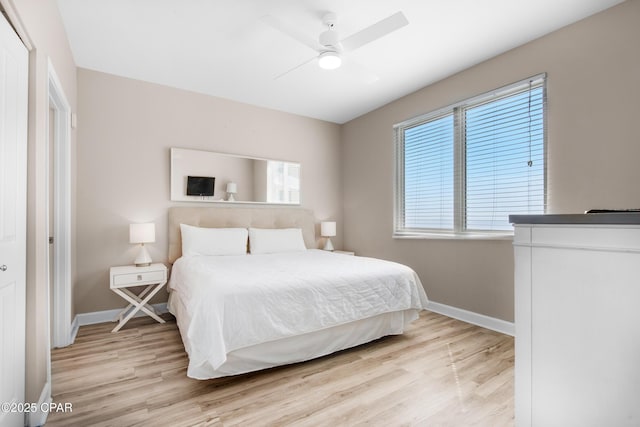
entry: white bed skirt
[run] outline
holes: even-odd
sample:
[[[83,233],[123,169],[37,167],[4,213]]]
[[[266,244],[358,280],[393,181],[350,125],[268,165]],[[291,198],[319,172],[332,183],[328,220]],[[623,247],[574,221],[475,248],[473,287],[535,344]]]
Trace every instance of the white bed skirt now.
[[[240,374],[293,363],[309,360],[369,342],[384,336],[402,334],[406,326],[419,317],[419,310],[415,309],[380,314],[376,316],[324,329],[314,332],[263,343],[235,350],[228,353],[226,361],[216,369],[207,363],[194,367],[190,362],[187,373],[190,378],[201,379],[208,379]],[[197,351],[191,346],[186,333],[189,322],[188,315],[177,293],[171,291],[168,306],[170,312],[175,316],[185,347],[191,358],[192,352]]]

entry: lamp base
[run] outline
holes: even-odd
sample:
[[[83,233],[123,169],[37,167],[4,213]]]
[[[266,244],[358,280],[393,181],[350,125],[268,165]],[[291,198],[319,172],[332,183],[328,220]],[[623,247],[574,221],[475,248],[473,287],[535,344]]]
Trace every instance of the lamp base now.
[[[231,201],[231,202],[235,201],[234,195],[233,193],[229,193],[228,196],[227,201]]]
[[[152,260],[144,244],[141,244],[141,248],[134,262],[135,266],[137,267],[141,267],[150,266],[152,262]]]
[[[328,237],[327,236],[326,241],[323,250],[330,251],[334,251],[334,248],[330,238]]]

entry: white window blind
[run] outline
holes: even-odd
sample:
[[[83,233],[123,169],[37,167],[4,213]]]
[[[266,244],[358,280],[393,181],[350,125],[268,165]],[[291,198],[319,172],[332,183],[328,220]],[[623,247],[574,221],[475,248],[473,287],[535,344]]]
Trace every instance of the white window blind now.
[[[511,232],[512,227],[508,220],[509,214],[544,214],[546,201],[545,113],[545,75],[540,75],[408,121],[395,125],[396,151],[396,170],[395,236],[428,233],[464,234]]]
[[[404,135],[404,202],[404,224],[406,228],[418,229],[422,228],[453,229],[454,199],[453,115],[450,114],[406,129]]]
[[[465,109],[466,161],[466,230],[513,230],[508,220],[508,214],[544,214],[545,201],[544,196],[544,160],[543,93],[542,86],[470,108]]]

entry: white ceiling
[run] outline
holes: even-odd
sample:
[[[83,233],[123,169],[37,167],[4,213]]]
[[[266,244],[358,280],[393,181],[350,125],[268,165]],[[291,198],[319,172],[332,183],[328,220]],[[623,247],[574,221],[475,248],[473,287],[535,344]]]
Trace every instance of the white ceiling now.
[[[616,0],[283,0],[57,0],[77,66],[85,68],[156,83],[338,123],[344,123],[418,89],[494,56],[621,2]],[[410,24],[350,53],[340,69],[331,71],[321,70],[314,60],[278,79],[274,77],[315,56],[314,51],[265,23],[264,16],[271,16],[314,39],[323,31],[322,17],[327,10],[338,13],[337,29],[342,39],[398,11],[403,11]]]

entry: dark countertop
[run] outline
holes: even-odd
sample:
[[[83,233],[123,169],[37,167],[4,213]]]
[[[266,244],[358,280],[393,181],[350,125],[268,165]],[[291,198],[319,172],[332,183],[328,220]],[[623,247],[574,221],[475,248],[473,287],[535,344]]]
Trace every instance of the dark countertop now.
[[[509,215],[509,221],[514,224],[609,224],[613,225],[620,224],[633,224],[640,225],[640,212],[627,212],[621,211],[619,212],[593,213],[579,214],[557,214],[535,215]]]

